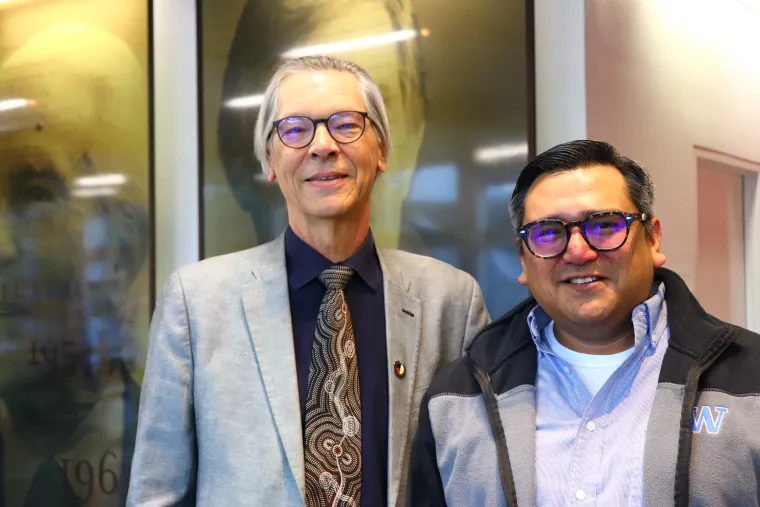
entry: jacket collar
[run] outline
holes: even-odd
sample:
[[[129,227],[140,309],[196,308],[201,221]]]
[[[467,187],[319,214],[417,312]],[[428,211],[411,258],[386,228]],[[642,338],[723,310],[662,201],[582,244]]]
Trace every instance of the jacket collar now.
[[[677,349],[684,354],[694,359],[700,359],[710,354],[717,338],[728,330],[729,325],[708,314],[699,303],[682,278],[673,271],[664,268],[660,268],[655,271],[655,280],[660,280],[665,283],[666,291],[665,297],[668,310],[668,323],[670,331],[669,346]]]

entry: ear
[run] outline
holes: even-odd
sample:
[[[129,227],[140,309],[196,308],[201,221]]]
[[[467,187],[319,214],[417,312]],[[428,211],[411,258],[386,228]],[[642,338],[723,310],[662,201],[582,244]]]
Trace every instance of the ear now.
[[[525,259],[522,245],[520,245],[520,259],[522,270],[520,274],[517,279],[518,283],[528,286],[528,277],[526,273],[525,264]]]
[[[379,149],[380,151],[377,166],[377,171],[378,173],[382,173],[386,172],[387,168],[387,164],[386,153],[385,155],[384,150],[381,146]]]
[[[654,268],[662,267],[666,261],[666,256],[660,251],[662,232],[661,227],[661,223],[657,217],[653,217],[651,221],[652,229],[652,233],[648,235],[647,239],[651,250]]]
[[[276,175],[272,167],[271,160],[271,148],[268,142],[265,151],[265,156],[267,163],[268,168],[266,175],[267,179],[270,183],[275,181]]]

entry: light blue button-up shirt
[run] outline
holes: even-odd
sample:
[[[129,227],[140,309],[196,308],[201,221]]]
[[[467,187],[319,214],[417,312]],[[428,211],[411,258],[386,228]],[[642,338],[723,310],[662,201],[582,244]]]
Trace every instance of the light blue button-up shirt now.
[[[544,336],[544,329],[551,320],[539,306],[530,313],[528,320],[532,336],[538,350],[538,371],[536,381],[536,457],[537,507],[576,506],[643,506],[643,462],[646,431],[662,362],[669,340],[664,284],[660,284],[655,295],[635,308],[632,317],[635,339],[634,351],[610,377],[593,398],[581,380],[568,365],[551,350]]]

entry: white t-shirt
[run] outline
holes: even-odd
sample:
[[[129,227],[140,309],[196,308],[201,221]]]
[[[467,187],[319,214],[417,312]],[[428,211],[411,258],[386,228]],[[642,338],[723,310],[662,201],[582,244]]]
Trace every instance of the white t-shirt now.
[[[591,395],[595,396],[609,378],[635,350],[633,346],[626,350],[615,354],[603,355],[582,353],[568,349],[558,341],[554,333],[554,324],[552,320],[544,330],[546,341],[552,351],[561,359],[569,365],[582,381]]]

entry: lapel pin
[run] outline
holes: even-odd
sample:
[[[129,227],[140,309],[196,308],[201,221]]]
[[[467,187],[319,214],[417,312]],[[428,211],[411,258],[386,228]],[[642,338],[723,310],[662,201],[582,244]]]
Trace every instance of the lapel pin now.
[[[406,371],[405,366],[400,361],[396,361],[394,365],[394,369],[395,373],[398,378],[402,379],[405,377]]]

